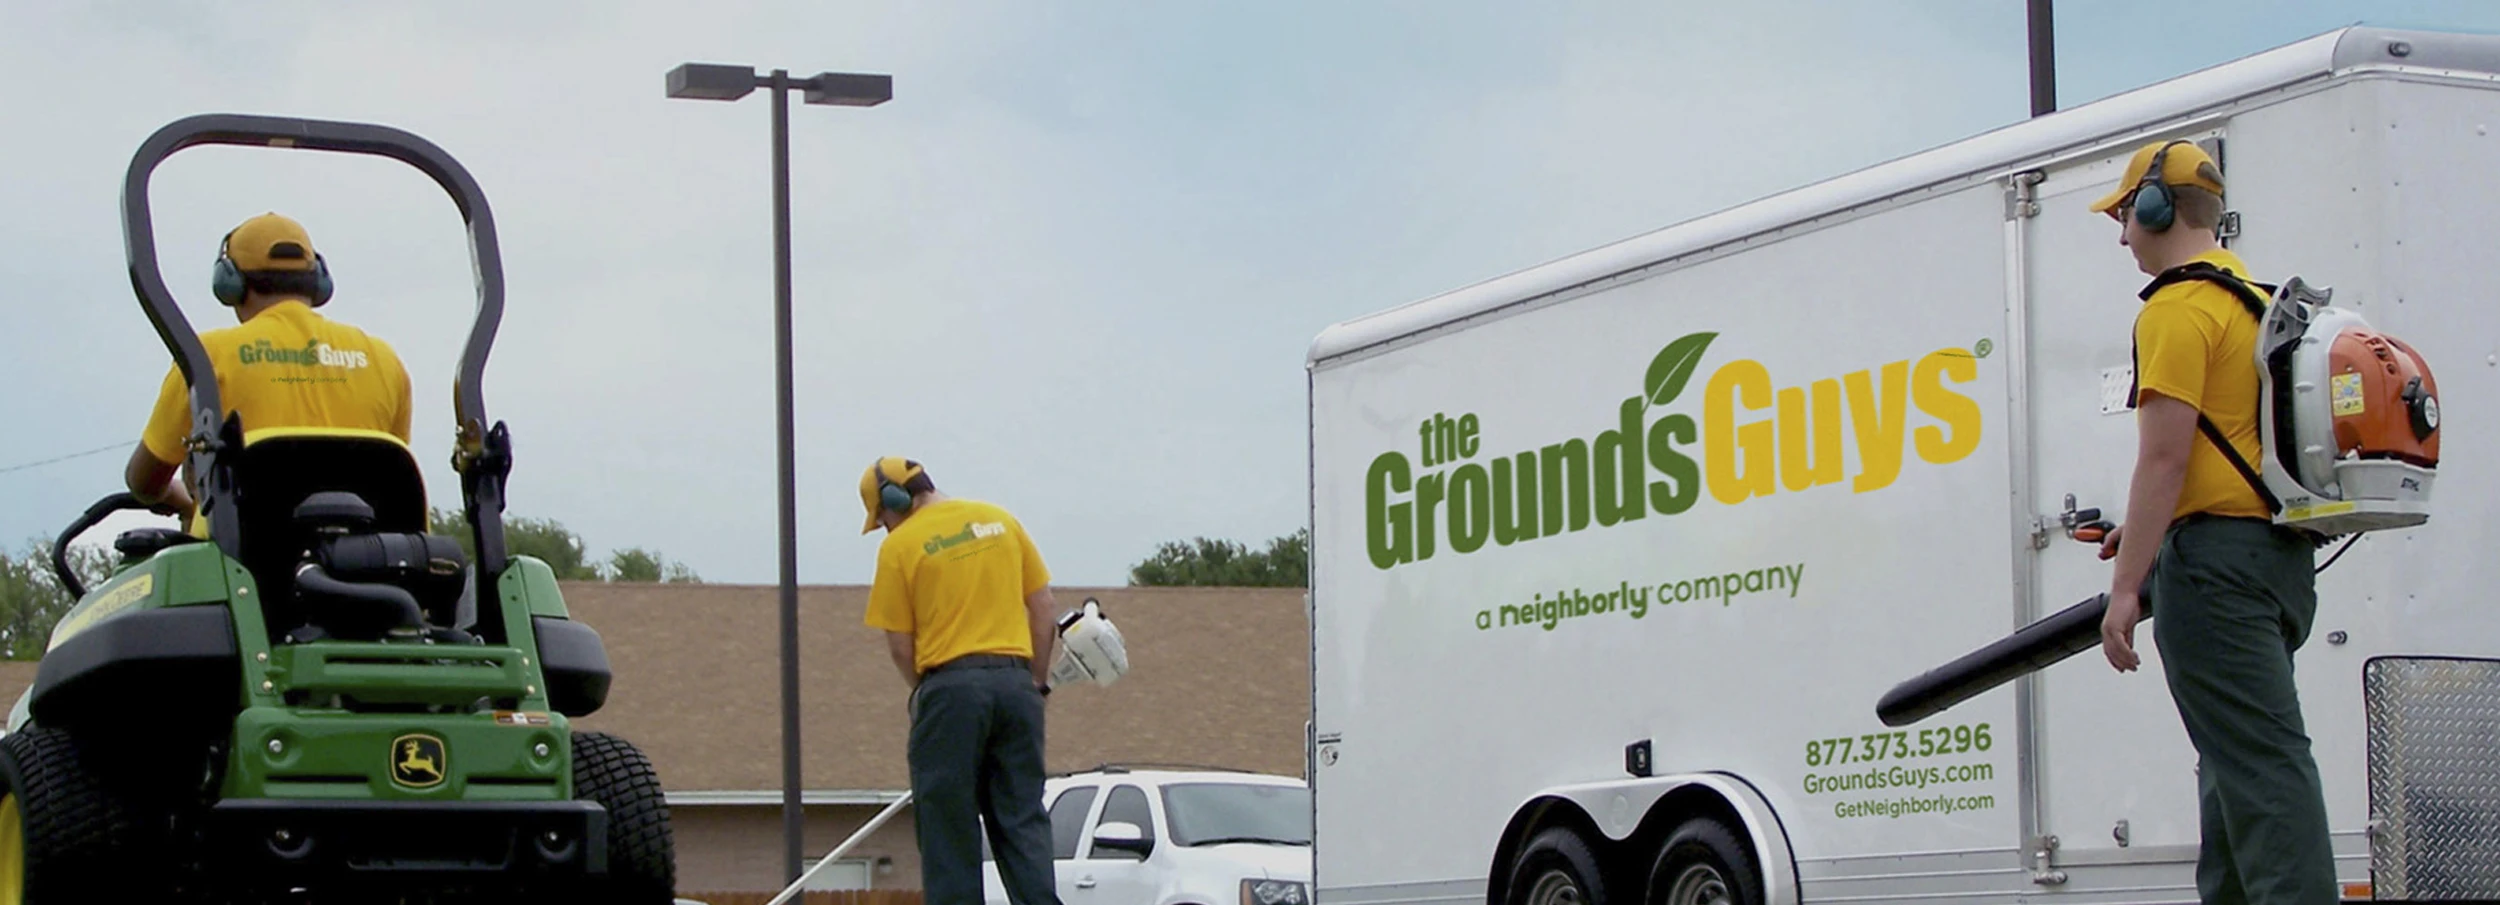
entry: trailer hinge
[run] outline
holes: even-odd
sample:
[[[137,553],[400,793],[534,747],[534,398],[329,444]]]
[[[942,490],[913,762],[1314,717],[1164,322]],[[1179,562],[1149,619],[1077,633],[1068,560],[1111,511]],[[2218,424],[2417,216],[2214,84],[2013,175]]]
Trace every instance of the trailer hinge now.
[[[2007,220],[2026,219],[2036,216],[2040,209],[2037,199],[2036,187],[2045,180],[2045,172],[2038,170],[2030,170],[2012,175],[2010,179],[2005,216]]]
[[[2241,234],[2241,214],[2236,211],[2226,211],[2221,217],[2217,225],[2217,238],[2221,243],[2226,245]]]
[[[2059,838],[2054,835],[2043,835],[2034,839],[2029,847],[2033,884],[2046,886],[2061,885],[2069,881],[2067,872],[2052,867],[2052,854],[2059,846]]]

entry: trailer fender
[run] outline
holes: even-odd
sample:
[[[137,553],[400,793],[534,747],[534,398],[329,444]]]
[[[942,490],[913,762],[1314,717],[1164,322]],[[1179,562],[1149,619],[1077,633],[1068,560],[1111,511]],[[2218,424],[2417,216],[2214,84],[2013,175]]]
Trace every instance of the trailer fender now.
[[[1558,798],[1577,808],[1608,840],[1621,843],[1632,838],[1663,800],[1680,790],[1693,789],[1715,796],[1733,812],[1752,841],[1756,862],[1762,866],[1765,905],[1799,905],[1799,887],[1792,850],[1781,822],[1767,800],[1748,782],[1724,773],[1692,773],[1580,784],[1550,788],[1530,797],[1519,809],[1523,813]],[[1516,839],[1502,846],[1506,851],[1516,847]]]

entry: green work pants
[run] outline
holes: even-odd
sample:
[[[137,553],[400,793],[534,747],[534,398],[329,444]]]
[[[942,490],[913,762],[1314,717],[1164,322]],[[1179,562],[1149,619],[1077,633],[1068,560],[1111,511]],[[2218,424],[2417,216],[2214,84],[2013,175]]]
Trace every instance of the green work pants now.
[[[2165,535],[2149,584],[2154,633],[2170,692],[2198,756],[2201,839],[2197,876],[2200,900],[2207,905],[2333,905],[2339,898],[2320,776],[2306,731],[2294,681],[2294,655],[2310,634],[2317,606],[2313,570],[2315,546],[2300,536],[2262,520],[2192,516],[2173,525]]]

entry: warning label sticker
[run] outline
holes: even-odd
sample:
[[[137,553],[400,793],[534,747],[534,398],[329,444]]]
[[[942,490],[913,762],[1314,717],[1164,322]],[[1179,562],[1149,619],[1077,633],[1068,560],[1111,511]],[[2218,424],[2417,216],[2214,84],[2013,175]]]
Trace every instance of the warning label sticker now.
[[[2365,409],[2362,374],[2354,373],[2332,375],[2330,382],[2333,415],[2338,417],[2362,414]]]

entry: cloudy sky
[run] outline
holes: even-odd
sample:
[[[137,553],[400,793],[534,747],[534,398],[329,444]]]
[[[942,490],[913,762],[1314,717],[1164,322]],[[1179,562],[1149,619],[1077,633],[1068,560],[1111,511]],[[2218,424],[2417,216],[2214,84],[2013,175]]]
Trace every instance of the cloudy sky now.
[[[1204,534],[1258,541],[1304,522],[1304,351],[1324,326],[2020,120],[2028,111],[2020,0],[1755,0],[1747,3],[1187,2],[52,3],[8,0],[0,15],[0,280],[8,297],[0,344],[0,468],[111,445],[111,452],[0,473],[0,543],[19,550],[112,489],[168,362],[124,280],[116,197],[129,155],[155,127],[194,112],[247,112],[380,122],[426,135],[460,158],[488,190],[503,234],[510,300],[485,385],[490,415],[513,424],[512,512],[562,519],[596,551],[652,545],[716,581],[772,582],[775,570],[768,113],[762,94],[733,105],[664,99],[663,73],[683,60],[894,74],[897,100],[873,110],[795,106],[792,124],[802,581],[862,582],[871,568],[854,481],[884,452],[920,457],[949,491],[1007,504],[1034,530],[1064,583],[1115,583],[1160,540]],[[449,380],[474,299],[458,215],[431,182],[395,163],[298,152],[212,148],[185,152],[158,170],[153,201],[168,281],[200,326],[232,323],[206,292],[216,239],[241,218],[275,209],[306,222],[342,287],[326,312],[391,339],[419,385],[416,441],[437,504],[451,504]],[[2353,23],[2500,31],[2500,6],[2485,2],[2064,2],[2057,22],[2061,103],[2074,105]]]

